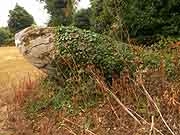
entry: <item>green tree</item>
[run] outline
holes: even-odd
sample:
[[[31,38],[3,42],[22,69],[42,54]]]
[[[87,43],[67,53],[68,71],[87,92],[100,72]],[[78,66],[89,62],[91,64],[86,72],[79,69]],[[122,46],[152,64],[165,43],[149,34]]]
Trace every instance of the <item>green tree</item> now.
[[[93,21],[93,27],[94,25],[93,29],[97,32],[100,32],[101,33],[105,31],[108,26],[112,23],[112,16],[111,18],[105,7],[105,2],[107,1],[103,0],[91,0],[91,2],[93,13],[92,19]]]
[[[1,27],[0,30],[0,46],[1,46],[8,43],[12,41],[12,34],[9,30],[9,29],[5,27]]]
[[[74,19],[73,20],[74,26],[75,26],[79,28],[86,29],[90,29],[91,25],[91,19],[90,21],[91,13],[91,9],[90,8],[88,9],[82,9],[78,11],[74,14]]]
[[[74,6],[75,0],[40,0],[41,2],[45,2],[46,4],[45,8],[46,8],[48,12],[51,16],[49,23],[50,26],[65,25],[66,25],[66,26],[71,24],[72,22],[72,18]]]
[[[93,16],[94,24],[94,29],[99,32],[103,32],[110,33],[109,31],[115,31],[116,35],[116,36],[121,37],[127,30],[131,37],[141,40],[148,39],[154,39],[159,36],[163,36],[172,35],[170,36],[180,35],[180,1],[178,0],[140,0],[142,1],[136,0],[125,0],[127,1],[119,0],[91,0],[92,9],[94,14]]]
[[[9,11],[9,15],[8,26],[11,32],[14,33],[15,33],[29,26],[30,26],[35,23],[33,18],[32,15],[31,15],[22,7],[17,4],[16,5],[14,9]]]
[[[180,6],[180,1],[178,0],[140,0],[142,1],[136,0],[127,0],[127,3],[125,8],[124,6],[124,11],[123,18],[125,25],[127,25],[131,36],[136,37],[143,39],[159,35],[165,36],[170,35],[179,35],[180,33]]]
[[[124,2],[120,0],[91,0],[92,10],[93,14],[91,19],[92,21],[92,30],[96,31],[96,32],[108,34],[110,36],[114,37],[119,40],[120,39],[121,41],[124,37],[124,31],[122,25],[122,16],[121,18],[122,5],[124,5]]]

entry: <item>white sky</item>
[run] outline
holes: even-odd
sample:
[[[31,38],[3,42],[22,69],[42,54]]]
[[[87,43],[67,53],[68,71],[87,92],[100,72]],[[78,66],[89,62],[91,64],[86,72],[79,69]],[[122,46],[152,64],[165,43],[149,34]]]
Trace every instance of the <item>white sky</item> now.
[[[38,26],[39,25],[44,25],[48,22],[49,16],[47,13],[47,12],[44,8],[44,4],[39,2],[36,0],[0,0],[0,26],[7,26],[7,23],[9,11],[10,10],[14,9],[14,8],[17,2],[20,6],[21,6],[25,8],[34,18]],[[81,0],[81,1],[78,6],[78,9],[83,8],[87,8],[90,4],[89,0]]]

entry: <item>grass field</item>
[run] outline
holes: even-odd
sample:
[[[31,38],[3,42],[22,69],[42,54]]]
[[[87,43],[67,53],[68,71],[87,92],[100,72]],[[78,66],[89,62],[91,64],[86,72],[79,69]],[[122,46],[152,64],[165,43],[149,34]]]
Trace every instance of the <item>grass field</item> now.
[[[17,48],[13,47],[0,47],[0,134],[7,135],[5,134],[9,135],[10,134],[8,130],[7,133],[2,130],[3,128],[4,122],[6,121],[7,117],[7,107],[10,101],[11,102],[13,100],[15,92],[13,91],[17,88],[15,87],[19,87],[23,80],[24,81],[28,76],[28,78],[32,78],[34,79],[39,75],[40,71],[34,67],[23,58],[19,52]]]
[[[0,102],[1,103],[1,99],[8,97],[12,97],[14,93],[14,90],[18,87],[23,83],[25,83],[22,81],[26,81],[29,79],[33,80],[37,79],[40,75],[40,71],[34,67],[29,63],[23,57],[19,52],[17,48],[13,47],[0,47],[0,99],[1,97]],[[1,108],[1,105],[0,106]]]
[[[6,83],[22,80],[24,77],[29,76],[29,75],[34,77],[34,75],[39,73],[39,71],[24,59],[19,52],[17,48],[13,47],[4,47],[0,48],[0,85]]]

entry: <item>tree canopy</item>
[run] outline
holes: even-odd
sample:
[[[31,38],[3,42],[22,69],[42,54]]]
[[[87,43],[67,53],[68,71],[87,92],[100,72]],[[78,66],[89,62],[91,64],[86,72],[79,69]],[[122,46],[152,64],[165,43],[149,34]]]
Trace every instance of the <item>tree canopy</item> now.
[[[9,15],[8,26],[11,32],[14,33],[15,33],[29,26],[30,26],[35,23],[33,16],[28,13],[25,9],[17,4],[14,9],[9,11]]]
[[[138,1],[140,0],[125,0],[127,1],[119,0],[91,0],[91,9],[83,9],[77,12],[75,9],[75,3],[81,0],[40,0],[46,2],[46,8],[51,16],[50,20],[49,25],[55,26],[59,25],[63,25],[67,26],[73,24],[80,28],[90,29],[97,32],[107,34],[111,36],[121,40],[128,39],[128,37],[135,38],[139,40],[150,39],[155,39],[162,36],[173,36],[180,35],[180,2],[179,0],[146,0]]]
[[[117,0],[91,0],[91,3],[94,14],[94,30],[102,32],[112,30],[114,25],[118,29],[117,33],[120,30],[125,32],[127,30],[131,37],[134,37],[139,39],[143,39],[150,38],[158,36],[177,35],[180,35],[180,1],[178,0],[170,0],[172,1],[166,0],[140,0],[142,1],[136,0],[129,0],[125,1]]]
[[[78,11],[74,14],[74,17],[73,22],[76,27],[84,29],[90,29],[91,25],[91,18],[90,20],[91,16],[91,9],[90,8],[88,9],[82,9]]]
[[[160,35],[164,36],[171,35],[180,35],[180,7],[180,1],[178,0],[151,0],[140,0],[142,1],[134,0],[127,0],[126,5],[126,7],[124,7],[124,11],[123,18],[125,25],[127,25],[129,30],[130,35],[134,37],[147,38],[145,37]]]
[[[51,16],[49,23],[49,25],[57,26],[58,25],[66,25],[66,26],[72,23],[72,17],[74,6],[73,6],[75,1],[73,0],[39,0],[44,2],[46,3],[46,7],[44,8],[46,8],[48,12]]]

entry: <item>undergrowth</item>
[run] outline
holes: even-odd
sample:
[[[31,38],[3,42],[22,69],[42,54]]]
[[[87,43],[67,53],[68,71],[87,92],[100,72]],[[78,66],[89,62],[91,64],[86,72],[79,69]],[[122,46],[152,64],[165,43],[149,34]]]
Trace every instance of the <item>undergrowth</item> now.
[[[135,135],[176,135],[180,134],[179,116],[180,112],[179,106],[180,102],[179,75],[179,48],[168,48],[159,50],[152,48],[146,48],[124,44],[119,42],[114,42],[110,39],[89,31],[79,29],[72,27],[61,27],[57,29],[57,42],[56,46],[58,50],[55,59],[52,64],[55,68],[52,75],[46,78],[38,87],[37,93],[29,97],[23,98],[26,99],[21,108],[23,119],[30,121],[27,128],[31,130],[31,134],[48,135],[59,135],[63,134],[70,135],[70,134],[77,135],[85,134],[90,135],[124,135],[128,134]]]
[[[92,107],[96,105],[100,102],[101,102],[103,98],[102,93],[97,91],[96,88],[95,82],[93,79],[86,76],[85,78],[71,78],[65,81],[65,85],[63,88],[59,86],[58,86],[57,82],[53,82],[52,80],[44,80],[42,86],[44,91],[40,91],[43,93],[41,99],[37,101],[32,101],[27,107],[27,112],[30,113],[35,113],[44,109],[50,106],[53,110],[57,111],[61,109],[65,109],[67,113],[72,114],[74,115],[79,113],[79,112],[84,110],[90,107]]]
[[[178,97],[180,96],[178,79],[175,81],[168,81],[165,77],[162,69],[149,73],[139,70],[137,71],[134,79],[130,77],[130,73],[127,71],[122,72],[120,77],[114,73],[112,80],[112,86],[108,85],[99,70],[93,67],[89,67],[87,70],[89,71],[89,76],[84,79],[74,78],[66,82],[63,88],[57,84],[59,83],[48,79],[44,80],[34,95],[29,97],[23,94],[17,94],[16,97],[23,95],[24,98],[15,98],[18,99],[23,99],[23,102],[18,101],[18,106],[24,104],[25,108],[22,114],[22,108],[19,115],[15,113],[18,117],[21,116],[22,120],[29,121],[29,126],[25,129],[31,130],[31,134],[38,133],[44,135],[46,130],[49,134],[57,135],[55,134],[69,134],[73,133],[78,135],[79,134],[112,135],[110,134],[119,135],[124,135],[130,133],[134,135],[149,135],[150,132],[159,135],[167,135],[171,134],[167,127],[164,123],[163,120],[175,134],[179,134],[179,120],[178,116],[180,112],[179,107],[180,102]],[[25,134],[29,135],[30,134],[24,131]],[[146,92],[150,94],[149,98]],[[161,118],[160,114],[164,114]],[[16,109],[15,112],[19,110],[20,109]]]

